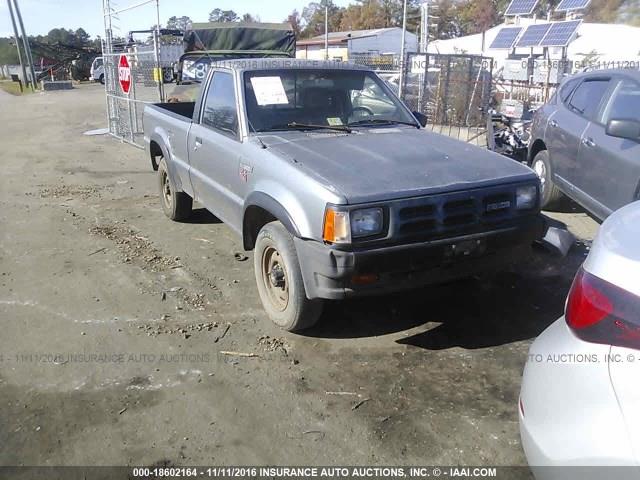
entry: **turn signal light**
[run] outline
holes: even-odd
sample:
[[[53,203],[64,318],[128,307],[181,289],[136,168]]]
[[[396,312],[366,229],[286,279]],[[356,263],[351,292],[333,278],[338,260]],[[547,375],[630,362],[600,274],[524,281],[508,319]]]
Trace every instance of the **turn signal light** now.
[[[349,213],[344,211],[338,211],[330,207],[328,207],[325,213],[323,232],[323,238],[325,242],[332,243],[349,243],[351,239],[349,219]]]
[[[351,283],[354,285],[367,285],[375,283],[379,280],[379,276],[376,274],[359,274],[352,277]]]

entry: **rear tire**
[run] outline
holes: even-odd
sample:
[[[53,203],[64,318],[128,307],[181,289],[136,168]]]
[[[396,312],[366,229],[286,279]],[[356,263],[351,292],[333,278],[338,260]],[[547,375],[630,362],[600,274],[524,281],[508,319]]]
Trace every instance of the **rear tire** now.
[[[267,224],[259,231],[254,253],[254,271],[259,294],[264,308],[268,316],[278,327],[291,332],[297,332],[311,327],[316,324],[322,312],[323,301],[319,299],[309,300],[306,295],[300,267],[292,236],[280,222],[276,221]]]
[[[189,195],[181,191],[176,191],[175,185],[170,176],[164,157],[162,157],[158,167],[158,175],[161,204],[164,212],[167,217],[174,221],[182,221],[187,219],[191,215],[193,200]]]
[[[548,150],[542,150],[536,154],[532,162],[531,167],[536,173],[540,179],[541,183],[541,208],[546,209],[555,206],[563,197],[562,193],[553,182],[551,175],[551,170]]]

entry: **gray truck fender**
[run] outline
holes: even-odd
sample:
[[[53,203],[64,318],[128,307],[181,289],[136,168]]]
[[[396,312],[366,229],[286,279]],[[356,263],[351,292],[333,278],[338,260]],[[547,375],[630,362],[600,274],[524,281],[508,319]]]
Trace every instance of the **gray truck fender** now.
[[[169,171],[170,177],[174,184],[174,188],[178,191],[185,191],[182,187],[180,175],[178,175],[176,171],[175,166],[165,140],[162,135],[157,132],[150,138],[150,143],[155,142],[160,148],[162,155],[165,159],[168,171]]]
[[[244,247],[248,250],[253,248],[256,239],[255,239],[248,223],[249,219],[247,212],[252,207],[259,207],[272,215],[276,219],[281,222],[290,233],[295,237],[301,237],[299,230],[293,219],[287,210],[276,200],[272,197],[262,192],[256,191],[250,194],[246,199],[244,207],[242,227]]]

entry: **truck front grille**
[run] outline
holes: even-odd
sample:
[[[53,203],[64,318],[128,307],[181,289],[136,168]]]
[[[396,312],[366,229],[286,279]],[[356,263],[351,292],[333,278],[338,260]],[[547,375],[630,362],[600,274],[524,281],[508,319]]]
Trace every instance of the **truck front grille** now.
[[[515,208],[515,186],[503,186],[464,192],[428,196],[397,201],[391,206],[391,236],[400,240],[416,241],[441,238],[449,236],[469,234],[488,229],[498,223],[513,218],[520,214]]]

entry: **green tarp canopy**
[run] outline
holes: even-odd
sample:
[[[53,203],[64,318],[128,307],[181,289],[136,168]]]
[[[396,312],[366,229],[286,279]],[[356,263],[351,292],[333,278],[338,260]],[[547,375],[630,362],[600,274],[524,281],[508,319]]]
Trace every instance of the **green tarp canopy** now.
[[[225,23],[196,23],[192,25],[191,30],[187,31],[184,36],[185,52],[200,51],[204,50],[209,51],[221,50],[225,51],[242,50],[281,52],[289,57],[295,57],[296,40],[294,32],[290,24],[266,23],[253,23],[227,22]]]

